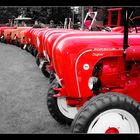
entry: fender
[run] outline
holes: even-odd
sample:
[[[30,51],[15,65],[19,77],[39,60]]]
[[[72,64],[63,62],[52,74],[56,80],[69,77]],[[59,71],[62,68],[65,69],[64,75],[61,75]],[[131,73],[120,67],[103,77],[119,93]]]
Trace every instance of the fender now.
[[[31,35],[30,36],[31,33],[30,32],[34,29],[32,28],[31,28],[26,31],[28,32],[25,32],[26,43],[30,44],[29,43],[30,41],[29,40],[31,39],[29,39]]]
[[[43,28],[38,28],[35,30],[34,31],[32,34],[32,46],[36,48],[37,48],[36,39],[37,41],[37,34],[41,31],[45,29]]]
[[[114,33],[114,35],[118,34],[119,36],[120,33],[104,32],[95,32],[84,31],[80,32],[73,32],[65,34],[63,34],[56,39],[53,45],[52,50],[53,51],[49,51],[52,53],[52,60],[54,55],[55,55],[54,50],[54,48],[55,50],[57,46],[60,46],[58,44],[62,43],[62,41],[69,37],[73,37],[88,36],[93,36],[100,35],[100,34],[104,35],[104,36],[109,34],[113,35]],[[61,47],[65,47],[65,45],[61,45]],[[55,62],[53,62],[54,66],[55,68]]]
[[[33,28],[30,32],[30,36],[29,41],[30,39],[29,44],[33,46],[34,46],[34,34],[36,31],[40,29],[41,28]]]
[[[30,28],[32,29],[28,29],[30,30],[26,33],[27,43],[32,45],[32,40],[33,42],[32,38],[32,35],[35,30],[38,30],[38,28]]]
[[[3,35],[4,33],[4,37],[7,41],[10,41],[12,37],[12,32],[14,32],[18,29],[17,28],[15,29],[9,28],[11,29],[5,29]],[[9,42],[9,43],[10,43],[11,42]]]
[[[31,27],[29,28],[28,28],[24,30],[21,31],[18,35],[19,41],[20,39],[21,44],[25,44],[26,42],[26,34]]]
[[[16,27],[18,28],[12,31],[11,32],[11,40],[15,40],[17,37],[19,40],[20,36],[20,32],[29,28],[31,27]]]
[[[42,30],[39,32],[38,33],[36,36],[36,42],[35,43],[39,54],[43,54],[43,50],[42,41],[43,33],[48,29],[46,28],[43,30]]]
[[[74,31],[73,29],[56,29],[58,30],[53,30],[48,32],[46,35],[44,42],[46,43],[44,43],[44,47],[45,51],[44,49],[45,52],[48,56],[49,57],[51,58],[52,55],[50,53],[52,49],[53,44],[57,37],[63,34],[64,33],[68,33]]]
[[[45,43],[45,39],[46,35],[49,31],[56,30],[55,28],[47,28],[49,29],[45,30],[42,36],[42,40],[41,43],[42,41],[42,46],[39,46],[43,48],[40,50],[42,50],[41,54],[45,57],[45,51],[44,53],[45,48],[44,47]]]
[[[60,32],[66,30],[66,29],[52,28],[51,28],[45,33],[43,43],[43,50],[47,55],[47,51],[45,51],[47,46],[47,43],[46,43],[50,34],[54,32]],[[69,30],[69,29],[68,28],[68,30]]]

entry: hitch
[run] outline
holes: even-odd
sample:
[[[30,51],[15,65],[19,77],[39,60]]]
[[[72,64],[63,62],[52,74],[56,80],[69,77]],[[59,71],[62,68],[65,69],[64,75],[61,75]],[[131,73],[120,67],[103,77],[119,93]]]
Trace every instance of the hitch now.
[[[124,28],[124,38],[123,42],[124,40],[123,45],[123,55],[125,59],[126,56],[126,50],[128,47],[128,17],[129,17],[128,13],[128,9],[127,8],[123,8],[125,9],[125,15]]]

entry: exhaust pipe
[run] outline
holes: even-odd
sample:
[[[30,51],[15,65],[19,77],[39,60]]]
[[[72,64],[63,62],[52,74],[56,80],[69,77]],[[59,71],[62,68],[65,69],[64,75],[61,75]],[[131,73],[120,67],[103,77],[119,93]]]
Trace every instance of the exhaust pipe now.
[[[125,17],[124,24],[124,34],[123,47],[123,55],[125,59],[126,55],[126,49],[129,47],[128,42],[128,25],[129,19],[133,12],[134,12],[135,8],[124,8]]]
[[[129,46],[128,45],[128,19],[129,21],[128,17],[129,17],[128,13],[128,9],[126,8],[124,8],[125,17],[124,24],[124,34],[123,47],[123,55],[125,59],[126,55],[126,50]]]

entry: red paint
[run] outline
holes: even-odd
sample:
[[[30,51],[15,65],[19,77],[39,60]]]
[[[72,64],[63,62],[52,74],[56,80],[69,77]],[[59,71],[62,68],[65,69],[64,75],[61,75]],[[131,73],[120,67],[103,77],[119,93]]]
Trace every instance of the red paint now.
[[[112,127],[108,129],[105,133],[106,134],[119,134],[119,132],[117,128]]]
[[[123,54],[123,33],[113,33],[93,32],[90,33],[76,33],[64,34],[58,37],[53,46],[53,63],[56,73],[60,79],[62,79],[61,85],[65,92],[63,93],[66,97],[71,98],[89,98],[96,95],[88,88],[88,81],[92,74],[94,68],[98,63],[102,63],[102,69],[100,70],[98,78],[101,80],[102,86],[98,92],[99,95],[102,92],[106,93],[107,92],[119,92],[123,94],[127,94],[129,96],[133,98],[140,103],[140,97],[139,93],[140,87],[140,68],[135,64],[133,60],[127,61],[129,56],[134,54],[128,53],[130,48],[131,51],[131,47],[135,46],[135,48],[140,45],[140,41],[139,39],[140,33],[134,33],[129,35],[129,42],[130,46],[126,52],[126,59],[124,59]],[[89,64],[89,70],[84,70],[84,64]],[[139,55],[138,57],[137,53],[133,55],[139,60]]]

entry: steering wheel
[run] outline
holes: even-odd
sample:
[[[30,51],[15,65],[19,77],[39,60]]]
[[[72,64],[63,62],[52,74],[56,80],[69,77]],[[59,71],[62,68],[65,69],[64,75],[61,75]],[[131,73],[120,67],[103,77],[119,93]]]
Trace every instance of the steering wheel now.
[[[136,25],[132,19],[129,19],[129,23],[128,24],[129,28],[129,32],[131,32],[135,31],[130,29],[132,28],[133,29],[134,26],[136,33],[138,33],[138,29],[137,29]]]
[[[92,29],[94,28],[92,26],[91,31],[96,31],[94,30],[98,31],[104,31],[111,32],[113,30],[111,28],[107,26],[107,27],[99,25],[93,26],[96,28]]]

